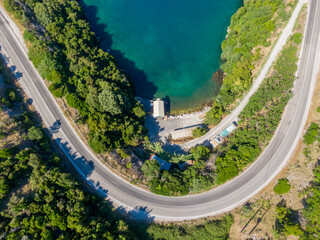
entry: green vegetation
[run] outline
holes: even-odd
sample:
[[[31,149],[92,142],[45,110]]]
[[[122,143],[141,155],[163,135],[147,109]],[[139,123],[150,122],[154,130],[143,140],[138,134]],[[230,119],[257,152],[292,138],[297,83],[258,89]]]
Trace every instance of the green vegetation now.
[[[3,134],[0,144],[0,237],[6,239],[135,239],[134,233],[124,221],[116,218],[109,205],[101,198],[83,190],[82,186],[66,170],[69,166],[56,155],[50,141],[43,132],[41,125],[36,122],[32,113],[26,109],[21,97],[16,97],[14,107],[10,103],[9,96],[5,95],[0,101],[1,109],[9,109],[14,111],[14,117],[10,117],[1,111],[0,129]],[[6,90],[19,96],[19,92],[13,87],[6,86]],[[6,82],[11,82],[1,66],[0,74],[5,77]]]
[[[167,225],[153,224],[149,226],[139,224],[131,227],[124,221],[116,217],[104,200],[88,192],[84,191],[82,187],[66,170],[69,166],[55,154],[50,142],[39,125],[35,123],[33,116],[27,109],[19,108],[23,111],[11,119],[1,121],[0,128],[3,139],[11,134],[24,137],[13,146],[2,145],[0,151],[0,234],[7,239],[20,239],[24,237],[35,239],[149,239],[200,239],[228,239],[229,232],[233,221],[229,215],[220,220],[208,221],[199,224]],[[191,151],[195,159],[200,162],[208,157],[209,150],[201,145]],[[171,157],[178,163],[184,162],[192,156],[188,155],[175,155]],[[19,97],[15,98],[15,105],[23,106],[18,92],[12,87],[9,92]],[[9,107],[8,95],[1,100],[1,108]],[[163,152],[161,145],[156,144],[150,148],[160,153]],[[14,129],[7,130],[6,125],[14,123]],[[160,173],[158,169],[154,173]]]
[[[230,109],[230,105],[237,99],[242,96],[244,92],[248,91],[252,84],[252,73],[254,61],[260,57],[260,51],[253,53],[255,48],[262,45],[266,47],[270,46],[271,42],[267,40],[280,24],[288,20],[290,13],[285,11],[286,6],[285,1],[279,0],[270,0],[264,1],[250,0],[246,0],[243,7],[239,9],[235,15],[233,15],[226,40],[222,43],[222,53],[221,58],[223,62],[221,69],[224,72],[225,76],[219,95],[214,98],[212,109],[207,113],[206,120],[208,124],[216,124],[220,122],[223,113]]]
[[[180,155],[176,154],[172,155],[164,152],[160,144],[153,144],[149,143],[145,148],[147,156],[154,154],[173,164],[169,170],[160,170],[160,166],[156,160],[151,160],[153,161],[146,160],[142,167],[142,170],[148,182],[150,189],[153,193],[164,195],[172,195],[176,196],[185,195],[191,192],[197,192],[207,190],[213,185],[213,176],[212,171],[205,166],[205,162],[209,157],[210,153],[209,149],[203,146],[198,146],[191,149],[189,155]],[[187,170],[180,170],[178,165],[189,160],[193,160],[194,164],[187,167]]]
[[[40,129],[33,126],[28,130],[28,136],[30,140],[41,140],[43,137],[42,131]]]
[[[298,212],[286,207],[286,205],[283,201],[278,204],[276,209],[277,213],[276,229],[279,233],[283,233],[287,236],[292,235],[299,236],[299,239],[307,240],[312,239],[320,239],[320,214],[319,216],[320,208],[320,167],[317,163],[313,171],[314,176],[313,180],[307,188],[302,192],[306,196],[303,200],[304,207],[301,211],[299,216]],[[308,139],[314,129],[318,131],[319,125],[312,123],[304,137]],[[311,150],[305,147],[303,151],[307,158],[307,159],[311,160]],[[303,229],[298,220],[300,219],[303,224]],[[306,144],[310,144],[310,142],[306,141]]]
[[[289,192],[291,188],[291,186],[288,180],[289,179],[282,178],[284,179],[279,179],[277,184],[275,185],[273,189],[275,193],[280,194],[284,194]]]
[[[89,144],[96,153],[108,152],[116,148],[122,148],[130,146],[137,146],[143,139],[145,134],[144,123],[145,114],[141,107],[134,98],[132,84],[127,78],[117,67],[112,56],[97,47],[98,43],[94,33],[90,29],[89,24],[85,19],[83,10],[76,0],[61,1],[57,0],[24,0],[18,1],[4,0],[4,6],[19,19],[27,29],[24,33],[25,40],[30,41],[29,57],[42,76],[50,82],[49,90],[57,97],[65,97],[69,106],[75,108],[79,111],[79,122],[86,122],[90,130],[89,137]]]
[[[294,43],[299,44],[302,42],[303,35],[301,34],[303,33],[296,33],[291,37]]]
[[[318,141],[318,140],[320,136],[320,129],[319,125],[315,123],[311,123],[311,124],[308,129],[306,134],[304,136],[304,143],[308,145],[312,144],[317,141]]]
[[[295,73],[297,69],[298,54],[299,46],[292,36],[282,51],[274,66],[271,76],[265,79],[255,94],[250,98],[249,102],[240,115],[241,120],[238,127],[233,134],[228,136],[228,140],[216,150],[217,157],[215,161],[215,169],[208,164],[209,150],[203,147],[198,147],[191,149],[190,159],[196,160],[196,164],[190,166],[184,171],[177,170],[177,166],[173,165],[169,172],[161,169],[160,174],[155,175],[148,179],[151,190],[156,193],[166,195],[174,194],[179,195],[206,190],[210,188],[213,184],[221,184],[236,176],[247,166],[259,156],[272,137],[280,121],[284,109],[292,95],[291,89],[295,80]],[[157,154],[165,160],[176,163],[170,159],[177,158],[164,153],[160,145],[151,152]],[[154,168],[147,166],[151,163],[146,162],[143,168],[144,173],[149,177]],[[198,157],[198,153],[203,154],[202,157]]]
[[[220,220],[208,221],[203,224],[197,226],[184,224],[182,225],[171,225],[167,226],[155,225],[150,226],[147,231],[154,240],[161,240],[165,239],[170,240],[199,240],[197,239],[206,240],[225,240],[229,239],[229,234],[230,228],[233,223],[233,219],[229,214]]]
[[[306,228],[303,237],[302,235],[302,239],[319,239],[320,237],[320,214],[319,216],[320,208],[320,167],[319,165],[314,169],[313,174],[314,172],[314,178],[312,182],[310,187],[306,190],[307,196],[305,200],[306,206],[302,211],[304,217],[307,222],[306,224]]]
[[[298,219],[298,216],[297,212],[289,208],[287,208],[286,204],[283,200],[277,205],[276,209],[277,215],[276,223],[275,228],[276,226],[276,231],[281,234],[283,233],[286,237],[287,236],[293,235],[298,236],[302,235],[303,231]]]
[[[216,161],[216,171],[217,183],[222,183],[236,176],[245,167],[257,158],[272,137],[281,119],[282,114],[287,103],[292,96],[291,90],[295,79],[295,73],[297,69],[297,59],[298,46],[291,39],[287,45],[282,51],[274,67],[274,71],[271,77],[265,79],[258,90],[250,99],[247,105],[240,115],[241,121],[236,131],[228,138],[228,142],[219,149],[219,156]]]
[[[192,131],[192,135],[195,139],[196,138],[200,137],[206,134],[209,130],[207,127],[198,127]]]
[[[16,114],[14,118],[10,118],[7,114],[1,113],[0,129],[3,134],[2,138],[15,136],[19,139],[7,145],[7,139],[2,139],[0,147],[0,237],[7,239],[120,239],[143,239],[147,240],[158,239],[228,239],[230,228],[233,222],[232,217],[228,215],[219,220],[213,220],[195,224],[172,225],[160,225],[156,224],[146,225],[141,223],[129,224],[115,215],[106,201],[91,193],[84,190],[82,185],[66,171],[70,166],[54,152],[53,146],[41,128],[41,125],[36,123],[33,114],[26,109],[21,101],[22,97],[15,105],[19,104],[21,112]],[[207,156],[207,151],[200,147],[193,151],[199,159]],[[0,107],[4,109],[8,107],[6,97],[1,99]],[[9,89],[18,96],[18,92],[13,88]]]

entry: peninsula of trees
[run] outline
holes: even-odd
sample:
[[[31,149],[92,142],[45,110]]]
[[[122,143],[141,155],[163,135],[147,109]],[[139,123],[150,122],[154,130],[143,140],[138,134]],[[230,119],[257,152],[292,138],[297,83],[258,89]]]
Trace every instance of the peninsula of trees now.
[[[47,79],[50,83],[49,90],[58,98],[65,97],[69,106],[77,109],[79,113],[78,123],[87,123],[90,130],[89,137],[89,144],[96,153],[107,152],[114,149],[138,145],[145,135],[144,123],[145,113],[134,97],[134,92],[132,84],[122,71],[118,69],[112,56],[98,47],[97,39],[85,18],[83,9],[76,0],[67,0],[63,1],[55,0],[22,0],[16,1],[4,0],[4,5],[9,12],[13,13],[16,18],[20,19],[25,27],[24,36],[25,40],[29,42],[29,57],[43,78]]]

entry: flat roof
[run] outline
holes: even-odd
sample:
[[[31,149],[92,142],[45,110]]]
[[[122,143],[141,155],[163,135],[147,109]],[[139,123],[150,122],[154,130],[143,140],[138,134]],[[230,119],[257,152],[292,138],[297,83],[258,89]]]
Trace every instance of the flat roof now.
[[[157,118],[159,117],[163,117],[165,116],[164,105],[164,101],[163,101],[159,99],[158,99],[153,102],[153,117]]]

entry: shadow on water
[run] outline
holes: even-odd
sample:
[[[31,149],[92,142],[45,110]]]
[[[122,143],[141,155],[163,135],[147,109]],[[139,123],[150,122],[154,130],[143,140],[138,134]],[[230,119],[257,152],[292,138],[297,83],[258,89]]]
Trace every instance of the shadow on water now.
[[[81,0],[79,2],[83,7],[85,11],[87,20],[89,21],[91,27],[96,34],[99,40],[99,44],[101,48],[105,51],[111,50],[111,54],[114,56],[118,66],[123,69],[128,78],[134,83],[135,89],[135,95],[148,99],[153,99],[156,92],[158,88],[151,82],[147,80],[147,77],[144,71],[140,69],[136,66],[136,63],[125,57],[125,53],[118,50],[112,49],[113,42],[112,35],[107,32],[107,24],[99,23],[98,10],[96,6],[87,5]]]

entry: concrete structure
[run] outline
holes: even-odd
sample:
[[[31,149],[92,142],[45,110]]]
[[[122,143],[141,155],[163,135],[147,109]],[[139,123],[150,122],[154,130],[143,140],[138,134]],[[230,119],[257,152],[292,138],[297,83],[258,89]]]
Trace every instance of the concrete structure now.
[[[232,132],[237,128],[237,123],[235,120],[233,123],[229,125],[219,134],[214,137],[210,142],[210,143],[213,147],[214,148],[221,144],[222,142],[223,144],[224,138],[225,138]]]
[[[153,117],[157,118],[161,118],[165,116],[164,101],[160,100],[162,99],[157,99],[157,100],[153,102]]]
[[[222,142],[223,144],[223,138],[219,135],[218,134],[215,138],[210,141],[210,143],[212,146],[214,148],[221,144]]]
[[[152,155],[150,158],[150,160],[154,160],[153,159],[157,161],[160,165],[161,169],[160,167],[161,171],[163,169],[168,171],[171,167],[171,163],[169,163],[166,161],[155,155]]]
[[[237,127],[236,122],[233,122],[233,123],[227,126],[220,134],[223,138],[227,137],[230,133],[234,131],[236,128]]]

